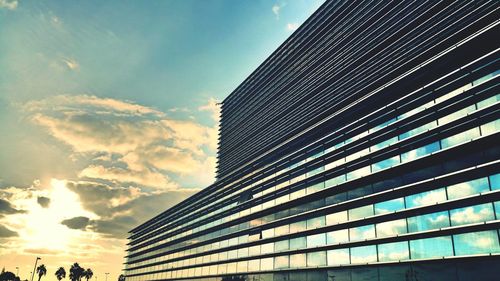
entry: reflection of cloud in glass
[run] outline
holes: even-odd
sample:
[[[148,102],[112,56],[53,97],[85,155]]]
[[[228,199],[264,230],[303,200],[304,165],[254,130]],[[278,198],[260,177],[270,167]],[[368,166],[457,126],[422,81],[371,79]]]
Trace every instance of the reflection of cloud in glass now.
[[[450,210],[452,225],[460,225],[472,223],[485,221],[494,220],[494,216],[492,207],[490,203],[480,205],[467,207],[454,210]]]

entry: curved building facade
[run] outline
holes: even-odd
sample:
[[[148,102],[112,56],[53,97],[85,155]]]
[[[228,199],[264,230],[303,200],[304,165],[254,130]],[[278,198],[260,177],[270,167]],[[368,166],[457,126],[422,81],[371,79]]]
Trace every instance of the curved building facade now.
[[[327,1],[223,102],[220,128],[217,182],[131,231],[124,273],[130,281],[163,280],[277,280],[325,281],[398,280],[410,281],[425,280],[497,280],[500,273],[500,123],[499,1]]]

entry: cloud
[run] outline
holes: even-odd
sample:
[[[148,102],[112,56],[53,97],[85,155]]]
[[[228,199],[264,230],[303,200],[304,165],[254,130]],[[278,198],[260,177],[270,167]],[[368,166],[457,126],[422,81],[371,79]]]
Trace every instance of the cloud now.
[[[280,12],[281,8],[281,6],[277,4],[276,4],[272,6],[272,11],[274,15],[275,13],[276,19],[279,19]]]
[[[0,0],[0,9],[4,8],[10,10],[15,10],[18,6],[18,0]]]
[[[48,208],[50,204],[50,198],[45,197],[41,196],[38,196],[37,201],[37,202],[40,206],[44,208]]]
[[[85,230],[90,220],[88,217],[78,216],[80,217],[73,217],[75,218],[68,219],[61,221],[61,223],[71,229],[74,229]]]
[[[31,101],[22,107],[32,122],[43,128],[57,140],[68,145],[74,153],[71,158],[75,161],[93,154],[96,158],[78,173],[80,178],[86,180],[103,180],[120,185],[130,184],[161,189],[177,188],[179,185],[172,179],[172,175],[188,179],[198,187],[208,185],[215,180],[215,157],[217,146],[217,125],[210,126],[204,125],[194,120],[179,120],[168,117],[165,113],[152,108],[136,104],[132,102],[86,95],[79,96],[59,96],[37,101]],[[198,112],[209,112],[213,120],[216,125],[219,117],[219,109],[213,98],[208,103],[199,107]]]
[[[292,32],[298,29],[300,25],[299,23],[287,23],[286,28],[286,30]]]
[[[0,214],[8,215],[12,214],[23,213],[26,212],[22,210],[18,210],[11,205],[7,200],[1,199],[0,200]]]
[[[9,229],[2,225],[0,225],[0,238],[5,238],[14,237],[18,236],[18,233]]]
[[[79,64],[76,60],[69,58],[65,58],[67,59],[63,59],[63,62],[69,70],[76,70],[80,68]],[[59,21],[57,17],[56,17],[52,19],[55,23],[59,23]]]

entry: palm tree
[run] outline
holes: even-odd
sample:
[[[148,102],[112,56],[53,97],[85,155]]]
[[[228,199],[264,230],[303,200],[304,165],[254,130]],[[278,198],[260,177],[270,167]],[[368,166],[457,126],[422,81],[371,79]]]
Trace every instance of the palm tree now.
[[[118,278],[118,281],[125,281],[125,276],[122,274],[120,274]]]
[[[93,271],[89,268],[83,272],[83,278],[84,276],[87,281],[91,278],[92,278],[93,274]]]
[[[70,273],[69,277],[71,281],[80,281],[85,271],[78,263],[74,263],[71,267],[69,271],[70,271]]]
[[[62,267],[60,267],[55,273],[56,278],[60,281],[62,279],[66,277],[66,272],[64,268]]]
[[[36,273],[37,273],[39,277],[38,281],[40,281],[42,277],[42,276],[46,275],[47,271],[46,267],[43,264],[39,266],[36,269]]]

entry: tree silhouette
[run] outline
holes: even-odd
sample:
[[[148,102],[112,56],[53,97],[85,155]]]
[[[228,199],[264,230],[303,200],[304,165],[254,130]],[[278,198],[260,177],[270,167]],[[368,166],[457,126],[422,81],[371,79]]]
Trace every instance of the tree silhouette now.
[[[70,272],[69,277],[71,281],[80,281],[81,279],[84,275],[85,270],[77,263],[74,263],[71,267],[69,271]]]
[[[93,271],[89,268],[83,272],[83,277],[88,281],[91,277],[92,279],[93,274]]]
[[[60,281],[62,279],[66,277],[66,272],[64,268],[62,267],[60,267],[55,273],[56,278]]]
[[[7,271],[6,272],[4,268],[0,274],[0,281],[18,281],[20,280],[19,277],[15,276],[15,274],[11,272]]]
[[[38,281],[40,281],[42,277],[42,276],[46,275],[47,271],[47,270],[44,264],[41,265],[36,268],[36,272],[38,275],[39,276]]]
[[[125,281],[125,276],[122,274],[120,274],[118,278],[118,281]]]

